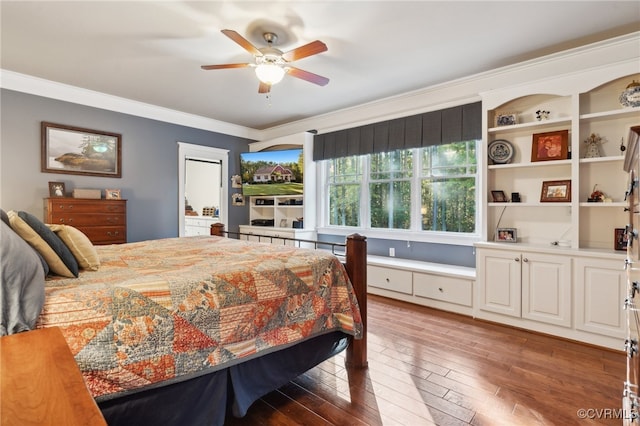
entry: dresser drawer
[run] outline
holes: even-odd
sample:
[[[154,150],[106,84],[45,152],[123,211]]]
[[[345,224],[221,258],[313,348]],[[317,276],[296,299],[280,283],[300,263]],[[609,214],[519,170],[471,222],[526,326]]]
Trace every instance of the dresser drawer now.
[[[413,294],[412,276],[412,272],[408,271],[389,268],[385,268],[376,266],[367,266],[367,284],[370,286],[392,291],[409,294]]]
[[[93,227],[78,227],[78,229],[84,233],[95,245],[114,244],[126,243],[126,227],[122,226],[95,226]]]
[[[122,225],[126,224],[126,215],[122,214],[103,214],[99,213],[95,214],[85,214],[83,213],[79,214],[64,213],[60,214],[53,214],[50,223],[57,224],[63,224],[76,227],[85,226],[96,226],[107,225],[111,226]]]
[[[472,281],[456,278],[429,274],[417,273],[413,273],[414,287],[414,294],[417,296],[453,303],[466,306],[472,306]]]
[[[126,213],[126,204],[120,200],[85,200],[65,199],[55,200],[50,198],[49,207],[51,214],[67,213]]]

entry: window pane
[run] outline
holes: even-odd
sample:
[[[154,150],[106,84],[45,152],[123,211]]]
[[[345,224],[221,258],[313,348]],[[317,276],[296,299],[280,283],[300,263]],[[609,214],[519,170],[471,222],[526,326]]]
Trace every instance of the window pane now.
[[[425,230],[471,233],[475,231],[476,192],[475,187],[475,177],[467,177],[463,178],[435,179],[423,179],[421,186],[421,205],[422,227]]]
[[[372,180],[382,180],[408,178],[412,176],[412,156],[413,152],[410,150],[400,150],[392,152],[373,154],[369,155],[370,161],[370,175]]]
[[[353,184],[347,185],[331,185],[329,189],[329,224],[339,226],[359,226],[360,190],[360,185]]]
[[[370,184],[370,194],[371,228],[410,229],[411,217],[411,185],[410,181],[395,181],[383,183],[374,183]]]
[[[329,225],[344,226],[352,226],[356,227],[360,225],[360,197],[362,177],[361,170],[361,162],[362,157],[353,156],[330,160],[329,171]]]

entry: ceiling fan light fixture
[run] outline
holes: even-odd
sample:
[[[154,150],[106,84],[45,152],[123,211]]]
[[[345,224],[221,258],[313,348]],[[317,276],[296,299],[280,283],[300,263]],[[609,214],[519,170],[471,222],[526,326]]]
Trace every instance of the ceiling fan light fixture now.
[[[263,63],[256,66],[255,71],[257,76],[260,81],[266,84],[273,85],[278,83],[284,78],[285,71],[282,67],[276,64],[272,63]]]

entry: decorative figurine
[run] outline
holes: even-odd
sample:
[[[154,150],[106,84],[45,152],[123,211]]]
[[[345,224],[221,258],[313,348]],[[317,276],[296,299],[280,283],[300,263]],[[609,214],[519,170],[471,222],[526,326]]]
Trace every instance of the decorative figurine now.
[[[600,151],[600,145],[602,141],[602,138],[594,133],[592,133],[589,138],[584,141],[587,145],[587,149],[586,153],[585,158],[597,158],[601,156]]]
[[[545,110],[539,110],[537,111],[536,112],[536,119],[539,121],[545,120],[549,118],[549,116],[550,112]]]
[[[604,202],[606,197],[604,193],[602,191],[598,190],[597,189],[597,183],[594,187],[592,192],[589,198],[588,197],[588,202]]]
[[[640,107],[640,83],[633,80],[626,88],[622,93],[619,98],[620,104],[624,107]]]

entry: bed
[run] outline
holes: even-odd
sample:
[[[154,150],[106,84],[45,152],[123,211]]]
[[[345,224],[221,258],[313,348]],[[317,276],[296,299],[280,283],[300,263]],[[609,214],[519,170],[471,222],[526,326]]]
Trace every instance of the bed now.
[[[33,327],[60,327],[89,388],[109,424],[223,424],[226,415],[243,416],[254,401],[342,350],[347,350],[347,363],[355,367],[366,367],[365,314],[366,305],[362,285],[366,271],[366,240],[358,235],[348,238],[346,267],[332,252],[248,242],[214,235],[182,238],[172,238],[90,248],[98,265],[78,268],[77,276],[63,277],[50,274],[45,282],[43,303]],[[71,248],[73,244],[60,228],[45,226]],[[48,232],[35,223],[27,223],[41,237]],[[2,230],[3,253],[9,232],[4,224]],[[42,269],[52,261],[41,254]],[[9,223],[14,231],[17,214],[12,214]],[[37,247],[20,232],[15,232],[32,247]]]

